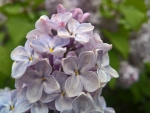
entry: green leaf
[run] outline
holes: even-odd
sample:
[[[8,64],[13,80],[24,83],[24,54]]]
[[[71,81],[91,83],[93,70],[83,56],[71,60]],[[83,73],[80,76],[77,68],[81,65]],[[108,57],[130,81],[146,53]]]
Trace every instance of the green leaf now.
[[[129,58],[128,57],[129,51],[128,36],[129,38],[128,33],[124,28],[120,27],[119,30],[120,31],[114,32],[110,32],[106,30],[104,30],[102,31],[106,37],[110,40],[116,50],[117,50],[122,54],[125,59]]]
[[[145,22],[145,18],[146,18],[144,13],[137,9],[133,7],[121,7],[120,12],[121,10],[121,12],[124,16],[126,20],[131,27],[132,29],[137,30],[141,27],[142,23]]]
[[[11,39],[15,45],[19,45],[22,40],[24,40],[26,35],[30,30],[34,29],[34,23],[33,23],[29,21],[28,20],[25,16],[16,16],[9,18],[6,24],[9,34],[11,38]]]
[[[117,80],[115,78],[111,79],[108,83],[108,84],[111,90],[112,89],[113,90],[115,88]]]
[[[0,33],[0,45],[1,43],[4,39],[5,35],[5,33],[1,32]]]
[[[135,0],[125,0],[123,4],[124,6],[133,7],[134,7],[140,11],[144,13],[148,12],[147,11],[147,7],[144,0],[137,0],[139,1]]]

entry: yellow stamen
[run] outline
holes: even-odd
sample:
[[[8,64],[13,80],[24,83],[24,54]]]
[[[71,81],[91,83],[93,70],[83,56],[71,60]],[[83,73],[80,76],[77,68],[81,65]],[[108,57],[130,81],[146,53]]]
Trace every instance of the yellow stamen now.
[[[62,92],[61,95],[64,96],[65,94],[65,92]]]
[[[75,75],[79,75],[79,74],[78,70],[75,70]]]
[[[42,81],[46,80],[43,76]]]
[[[13,111],[14,110],[14,106],[10,106],[10,110]]]
[[[31,61],[34,59],[31,57],[28,59]]]
[[[52,52],[53,52],[53,48],[50,48],[49,51]]]

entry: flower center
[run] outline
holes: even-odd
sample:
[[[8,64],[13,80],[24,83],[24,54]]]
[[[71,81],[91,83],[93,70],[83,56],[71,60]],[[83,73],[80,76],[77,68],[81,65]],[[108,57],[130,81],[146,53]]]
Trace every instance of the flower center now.
[[[75,75],[79,75],[79,74],[78,70],[75,70]]]
[[[10,106],[10,111],[13,111],[14,110],[14,106]]]
[[[31,61],[34,59],[31,57],[28,59]]]
[[[43,81],[47,80],[43,77],[42,80]]]
[[[61,95],[64,96],[65,94],[65,92],[62,92]]]
[[[52,52],[53,52],[53,48],[50,48],[49,51]]]

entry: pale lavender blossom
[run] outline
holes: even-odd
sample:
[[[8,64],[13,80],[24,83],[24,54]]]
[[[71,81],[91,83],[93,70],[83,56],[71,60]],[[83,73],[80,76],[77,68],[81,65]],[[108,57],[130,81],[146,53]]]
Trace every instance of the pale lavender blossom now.
[[[78,58],[71,56],[63,59],[62,61],[62,65],[63,69],[66,74],[71,75],[67,80],[65,84],[65,87],[66,91],[70,97],[73,97],[78,95],[83,89],[83,88],[89,92],[93,92],[94,91],[100,87],[98,78],[95,72],[90,71],[91,68],[94,67],[95,61],[95,56],[93,52],[91,51],[81,52]]]
[[[64,38],[74,38],[74,39],[82,44],[88,43],[89,42],[89,38],[90,36],[86,33],[92,31],[94,29],[94,25],[93,27],[90,23],[82,23],[80,24],[77,20],[73,19],[70,19],[68,23],[68,30],[64,28],[60,28],[57,30],[58,34],[59,37]]]
[[[25,72],[28,66],[30,66],[36,63],[37,63],[40,58],[40,55],[35,52],[29,45],[32,39],[28,39],[25,45],[25,47],[21,46],[19,46],[12,51],[11,54],[11,59],[15,61],[12,66],[12,74],[11,74],[13,78],[20,78]]]
[[[97,57],[97,62],[98,68],[97,73],[100,80],[100,84],[101,82],[102,86],[105,86],[106,83],[110,81],[111,78],[115,78],[119,77],[119,76],[116,70],[113,69],[109,64],[109,58],[108,53],[104,53],[104,55],[102,50],[98,50]]]
[[[115,113],[114,109],[106,107],[106,103],[104,99],[101,95],[101,90],[108,81],[113,77],[117,78],[119,76],[117,72],[109,65],[109,61],[108,52],[112,47],[112,45],[104,43],[103,42],[98,34],[93,33],[94,26],[89,23],[82,23],[89,17],[89,13],[84,13],[79,7],[69,12],[62,5],[58,5],[57,9],[58,13],[52,15],[51,19],[45,15],[41,16],[39,20],[35,23],[35,29],[29,32],[26,37],[27,39],[25,46],[19,46],[11,52],[11,57],[14,61],[12,68],[12,77],[15,78],[15,86],[17,89],[12,91],[8,90],[0,90],[0,113],[47,113],[51,112],[56,113]]]
[[[66,12],[63,14],[59,13],[57,14],[53,14],[49,22],[49,24],[53,29],[57,30],[59,28],[65,28],[67,23],[69,20],[70,18],[71,20],[72,14],[70,12]]]
[[[73,100],[72,107],[72,109],[67,109],[61,112],[62,113],[103,113],[99,111],[94,111],[92,110],[91,112],[91,110],[93,106],[92,100],[90,99],[92,99],[90,95],[91,94],[86,94],[82,92]]]
[[[90,32],[89,35],[90,35],[89,42],[88,43],[84,45],[85,49],[85,50],[90,51],[92,50],[95,51],[98,49],[101,50],[103,50],[104,54],[105,53],[112,49],[112,45],[111,44],[103,43],[103,42],[98,34],[96,33],[93,34],[93,32]]]
[[[42,37],[37,40],[36,39],[31,42],[31,46],[36,52],[41,53],[45,53],[50,54],[56,56],[62,56],[66,51],[66,47],[62,47],[64,46],[68,44],[69,44],[70,40],[68,39],[63,39],[57,36],[56,36],[52,38],[51,37],[47,35],[47,36]]]
[[[37,21],[35,25],[35,28],[37,28],[29,32],[26,36],[27,39],[34,37],[37,38],[41,35],[52,35],[51,30],[52,29],[49,23],[49,19],[50,20],[48,16],[44,15],[40,17]]]
[[[17,92],[19,91],[15,90],[11,90],[13,91],[9,91],[1,93],[0,94],[0,113],[23,113],[29,110],[31,106],[32,105],[28,102],[29,101],[24,98],[27,98],[22,95],[18,95]]]
[[[88,13],[83,13],[83,11],[79,8],[75,8],[74,10],[70,11],[72,14],[73,18],[80,22],[84,22],[89,18],[90,14]],[[59,4],[57,7],[57,11],[58,13],[62,13],[62,14],[66,12],[67,12],[65,8],[64,9],[63,5]]]
[[[22,81],[27,84],[27,88],[28,86],[26,93],[27,98],[29,101],[29,102],[33,103],[37,101],[41,98],[43,91],[43,89],[46,93],[50,94],[54,92],[60,88],[58,83],[54,77],[50,75],[52,71],[52,67],[49,64],[48,60],[47,59],[43,59],[45,60],[40,61],[36,64],[34,65],[35,69],[36,70],[34,70],[30,68],[29,67],[22,78]]]

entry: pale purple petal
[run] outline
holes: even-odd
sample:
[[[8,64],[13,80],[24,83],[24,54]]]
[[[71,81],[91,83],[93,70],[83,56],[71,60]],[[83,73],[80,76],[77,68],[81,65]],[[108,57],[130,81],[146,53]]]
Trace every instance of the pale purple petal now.
[[[42,15],[38,21],[37,19],[37,22],[35,24],[35,28],[39,30],[48,34],[51,33],[51,28],[52,27],[48,26],[47,22],[48,24],[49,20],[48,16],[44,15],[43,16]]]
[[[76,113],[71,109],[67,109],[69,110],[65,110],[60,113]]]
[[[61,20],[62,14],[60,13],[56,14],[53,14],[51,18],[52,21],[57,23],[61,22]]]
[[[115,110],[113,108],[107,107],[106,108],[104,111],[104,113],[115,113]]]
[[[46,103],[50,102],[57,98],[60,94],[56,93],[48,94],[44,92],[43,92],[42,96],[40,100],[41,102]]]
[[[109,58],[108,53],[106,53],[103,55],[102,62],[101,66],[104,67],[109,65]]]
[[[41,98],[43,90],[42,80],[39,80],[39,81],[28,86],[26,93],[27,99],[28,99],[30,103],[32,103],[36,102]]]
[[[38,102],[34,104],[31,109],[31,113],[48,113],[48,109],[47,105],[41,102]]]
[[[110,66],[106,66],[106,67],[102,69],[112,77],[114,78],[118,78],[119,76],[116,70],[114,69]]]
[[[27,33],[26,37],[27,39],[32,38],[36,38],[40,33],[41,35],[41,31],[37,29],[33,29],[35,30],[31,30],[31,31]]]
[[[57,35],[62,38],[70,38],[71,37],[69,33],[66,29],[62,28],[59,28],[57,31],[58,34]]]
[[[98,76],[101,83],[105,83],[110,81],[110,79],[111,79],[109,74],[106,73],[103,69],[99,68],[97,71]]]
[[[72,105],[71,107],[73,99],[68,97],[64,95],[65,96],[61,95],[55,100],[55,105],[57,110],[59,111],[63,111],[63,110],[72,108]]]
[[[82,44],[85,44],[89,42],[89,35],[85,33],[80,33],[82,34],[78,34],[75,36],[75,40]]]
[[[68,29],[70,33],[75,34],[76,34],[76,32],[80,24],[77,20],[73,19],[70,19],[68,23]]]
[[[53,101],[45,104],[47,105],[49,109],[54,110],[56,110],[55,105],[55,100]]]
[[[47,24],[53,28],[55,30],[57,30],[58,26],[58,24],[57,23],[52,21],[51,19]]]
[[[31,46],[36,52],[43,53],[49,51],[49,49],[45,46],[47,45],[45,45],[41,42],[37,40],[33,40],[31,44]]]
[[[19,79],[15,79],[15,88],[20,89],[23,87],[23,82]]]
[[[66,9],[62,6],[64,5],[59,4],[57,7],[57,11],[58,13],[62,13],[62,14],[66,12]]]
[[[92,107],[92,103],[89,98],[84,94],[86,93],[82,93],[76,98],[75,98],[72,104],[73,109],[75,112],[76,113],[87,113]]]
[[[96,90],[100,87],[98,78],[96,74],[97,73],[95,73],[91,71],[85,71],[80,73],[82,84],[83,82],[84,89],[88,91],[88,92],[92,92]]]
[[[62,15],[61,20],[63,22],[64,22],[65,26],[66,24],[72,16],[73,15],[69,12],[66,12]]]
[[[23,113],[27,111],[31,108],[32,104],[28,102],[30,101],[26,100],[21,100],[23,101],[18,100],[15,106],[14,113]]]
[[[11,53],[11,59],[15,61],[29,61],[29,57],[24,47],[22,46],[18,46],[18,47],[14,49]]]
[[[76,72],[73,72],[78,69],[78,62],[76,57],[71,57],[73,56],[62,59],[62,65],[63,69],[66,74],[72,75]]]
[[[64,85],[65,87],[65,83],[68,78],[68,76],[63,72],[58,71],[54,71],[52,75],[52,77],[53,75],[55,79],[56,79],[60,86],[61,91],[64,91],[65,90]]]
[[[90,14],[88,13],[84,13],[81,19],[80,18],[80,22],[85,22],[90,16]]]
[[[80,52],[78,59],[79,65],[79,69],[82,70],[86,70],[90,69],[95,66],[95,59],[96,61],[95,55],[93,51],[86,51],[81,53]]]
[[[34,65],[34,66],[36,70],[40,75],[41,77],[44,76],[50,75],[51,71],[52,73],[52,68],[50,64],[49,65],[49,60],[47,58],[43,59],[42,61],[40,61]]]
[[[95,45],[95,49],[103,50],[104,54],[105,53],[112,49],[112,45],[110,44],[104,43],[100,43],[102,44],[97,44]]]
[[[45,79],[47,79],[43,82],[44,90],[45,92],[49,94],[54,93],[56,91],[60,89],[60,87],[58,83],[54,77],[52,76],[46,76]]]
[[[69,97],[73,97],[78,95],[80,92],[81,94],[81,92],[83,88],[83,86],[80,80],[80,76],[79,75],[75,76],[77,75],[73,75],[71,76],[67,79],[67,80],[65,84],[65,88],[67,93]]]
[[[62,57],[66,51],[66,48],[57,47],[52,51],[54,52],[50,52],[51,54],[55,56]]]
[[[90,23],[82,23],[78,28],[76,32],[77,34],[80,33],[84,33],[92,31],[94,29],[94,25],[93,27]]]
[[[96,44],[101,44],[103,42],[100,37],[97,33],[94,33],[93,36],[93,40],[94,40]]]
[[[36,82],[40,79],[41,75],[36,71],[32,69],[30,67],[28,68],[27,69],[23,76],[20,78],[23,83],[27,84],[31,84]]]
[[[58,47],[62,47],[69,44],[70,40],[71,39],[63,39],[57,36],[53,37],[53,38],[50,44],[50,46],[53,48]]]
[[[103,61],[102,57],[103,59],[103,50],[98,50],[97,53],[97,65],[101,66],[101,65]]]
[[[104,110],[106,107],[106,103],[104,97],[101,96],[99,99],[99,101],[101,105],[101,106]]]
[[[89,112],[87,113],[102,113],[104,112],[96,111],[91,111]]]
[[[28,62],[14,62],[12,66],[12,71],[11,75],[12,77],[17,79],[18,78],[22,77],[26,70],[28,65]]]

